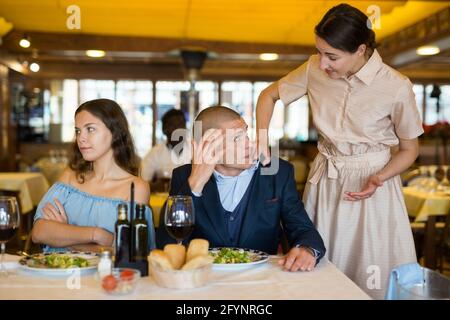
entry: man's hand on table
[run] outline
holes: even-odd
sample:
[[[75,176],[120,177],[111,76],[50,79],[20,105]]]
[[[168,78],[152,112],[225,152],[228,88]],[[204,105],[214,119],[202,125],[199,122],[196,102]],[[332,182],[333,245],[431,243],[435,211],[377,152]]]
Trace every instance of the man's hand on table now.
[[[316,259],[313,252],[309,249],[304,247],[294,247],[289,251],[287,255],[278,261],[279,265],[282,266],[284,270],[288,271],[295,272],[299,270],[304,271],[312,271],[314,268],[316,263]]]

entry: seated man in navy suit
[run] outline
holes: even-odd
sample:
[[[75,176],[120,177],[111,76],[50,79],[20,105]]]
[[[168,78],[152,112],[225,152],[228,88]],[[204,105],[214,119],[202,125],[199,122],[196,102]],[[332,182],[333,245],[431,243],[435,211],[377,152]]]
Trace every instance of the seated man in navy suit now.
[[[283,230],[287,237],[291,248],[288,253],[280,262],[286,271],[311,271],[325,252],[323,240],[309,218],[299,197],[295,183],[293,165],[279,158],[279,168],[276,174],[268,175],[261,174],[263,167],[256,159],[256,151],[250,145],[245,121],[234,110],[221,106],[206,108],[197,116],[194,129],[193,150],[193,163],[174,169],[171,184],[170,195],[192,195],[195,209],[195,228],[190,238],[206,238],[212,247],[236,247],[260,250],[272,254],[276,254]],[[162,246],[167,235],[164,226],[157,231],[158,245]]]

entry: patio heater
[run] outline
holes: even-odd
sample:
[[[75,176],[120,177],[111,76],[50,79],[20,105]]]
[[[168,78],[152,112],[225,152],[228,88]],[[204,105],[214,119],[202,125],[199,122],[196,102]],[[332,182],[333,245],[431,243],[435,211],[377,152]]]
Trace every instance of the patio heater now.
[[[190,86],[188,94],[189,118],[189,122],[193,123],[194,116],[198,110],[196,110],[196,98],[195,83],[199,77],[199,73],[207,57],[207,53],[205,50],[198,48],[194,49],[182,49],[181,54],[183,66],[187,72],[187,77],[190,83]]]

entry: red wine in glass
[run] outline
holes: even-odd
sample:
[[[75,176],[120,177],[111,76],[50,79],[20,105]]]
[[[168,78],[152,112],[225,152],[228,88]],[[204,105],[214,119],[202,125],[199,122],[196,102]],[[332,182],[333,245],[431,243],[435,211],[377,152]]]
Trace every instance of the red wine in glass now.
[[[194,224],[166,224],[166,228],[171,237],[177,240],[177,241],[181,241],[186,238],[190,235],[194,228]]]
[[[0,277],[8,277],[8,273],[4,265],[4,260],[6,243],[13,238],[18,229],[20,225],[20,214],[16,197],[8,197],[0,196],[0,247],[1,251],[0,262]]]
[[[188,237],[194,229],[195,223],[195,216],[193,202],[191,196],[169,196],[167,201],[164,219],[164,223],[165,227],[169,234],[172,238],[176,239],[178,244],[182,244],[182,241]]]
[[[15,235],[18,229],[17,227],[13,226],[0,226],[0,243],[3,242],[7,242],[12,239]]]

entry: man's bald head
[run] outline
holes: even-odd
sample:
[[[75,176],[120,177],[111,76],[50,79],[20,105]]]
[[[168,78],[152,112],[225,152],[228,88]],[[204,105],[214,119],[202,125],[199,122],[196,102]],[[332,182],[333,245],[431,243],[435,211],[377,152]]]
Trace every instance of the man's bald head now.
[[[231,121],[235,121],[241,119],[241,116],[235,111],[227,107],[221,106],[213,106],[205,109],[200,112],[197,116],[195,120],[194,129],[194,137],[197,138],[196,136],[197,134],[199,139],[207,130],[212,129],[224,129],[224,124]],[[195,131],[197,127],[198,123],[197,122],[201,123],[202,132],[200,134]]]

